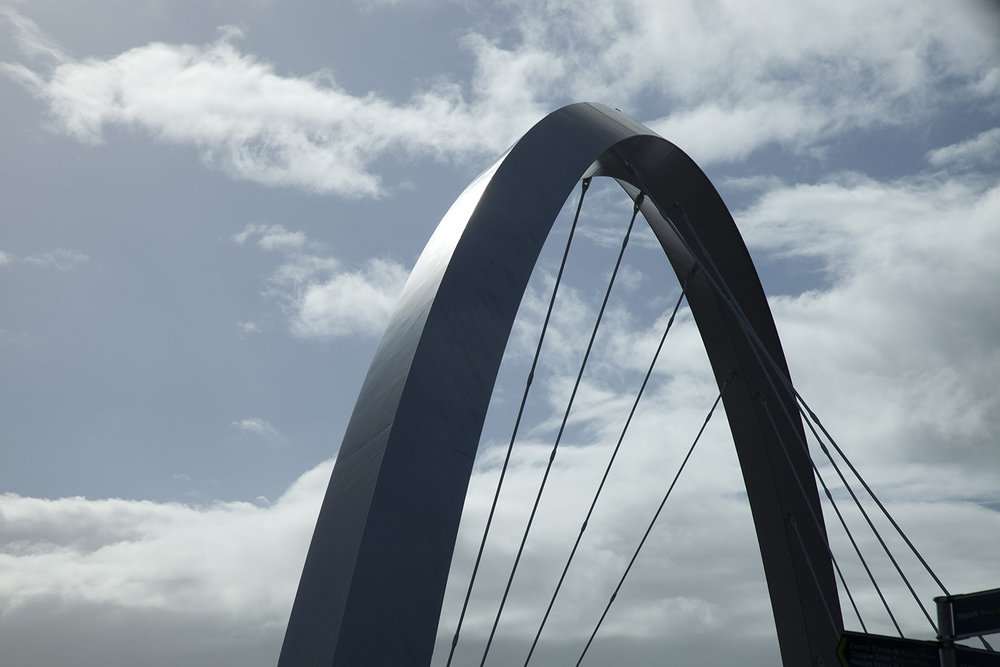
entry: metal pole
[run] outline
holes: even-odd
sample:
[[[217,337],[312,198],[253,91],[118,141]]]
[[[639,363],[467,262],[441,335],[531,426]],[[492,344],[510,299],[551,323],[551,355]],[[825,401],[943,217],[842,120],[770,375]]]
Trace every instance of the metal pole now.
[[[954,641],[954,626],[951,599],[947,595],[934,598],[937,608],[939,634],[937,638],[939,642],[939,654],[941,667],[957,667],[957,656]]]

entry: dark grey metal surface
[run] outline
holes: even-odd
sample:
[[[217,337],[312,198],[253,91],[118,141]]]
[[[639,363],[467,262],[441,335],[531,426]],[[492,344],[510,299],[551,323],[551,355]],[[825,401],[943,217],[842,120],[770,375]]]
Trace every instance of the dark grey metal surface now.
[[[279,666],[429,665],[460,517],[485,414],[514,317],[541,247],[564,201],[584,173],[616,177],[632,195],[641,187],[648,198],[642,209],[678,276],[686,276],[695,262],[703,267],[688,286],[688,299],[720,386],[732,372],[738,374],[725,391],[724,401],[748,491],[785,666],[832,664],[843,624],[810,464],[802,447],[802,423],[785,420],[780,406],[797,415],[791,395],[772,381],[732,311],[709,282],[710,266],[716,266],[769,354],[787,375],[780,344],[757,274],[728,210],[706,176],[683,152],[647,128],[611,108],[577,103],[546,116],[459,197],[418,260],[370,367],[341,446],[308,553],[279,659]],[[762,398],[776,417],[777,433],[762,407]],[[794,466],[789,464],[778,443],[783,441]]]

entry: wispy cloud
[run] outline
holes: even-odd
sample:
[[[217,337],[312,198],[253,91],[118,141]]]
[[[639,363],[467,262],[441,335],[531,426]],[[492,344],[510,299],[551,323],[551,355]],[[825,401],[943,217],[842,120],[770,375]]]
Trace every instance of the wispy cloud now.
[[[269,278],[266,294],[280,303],[288,319],[288,326],[293,335],[305,338],[336,338],[354,335],[377,335],[381,333],[395,305],[409,272],[397,262],[383,258],[370,259],[357,269],[345,268],[338,259],[322,254],[323,246],[308,239],[303,231],[292,232],[279,225],[249,225],[231,238],[240,245],[254,240],[261,250],[277,252],[283,260]]]
[[[0,19],[7,21],[13,29],[13,36],[21,51],[30,58],[42,58],[57,63],[67,62],[70,58],[67,52],[44,33],[34,21],[8,6],[0,7]]]
[[[251,237],[255,237],[257,246],[265,250],[303,250],[306,245],[306,237],[303,231],[291,232],[282,225],[260,225],[248,224],[242,231],[232,236],[232,240],[242,245]]]
[[[965,141],[929,151],[925,157],[930,164],[938,167],[952,165],[963,167],[973,167],[1000,164],[1000,126],[983,132]]]
[[[284,436],[268,421],[258,417],[253,417],[231,422],[231,425],[243,433],[250,434],[270,440],[284,440]]]
[[[634,0],[604,9],[552,0],[513,4],[517,19],[513,40],[470,30],[460,42],[476,65],[472,79],[461,82],[438,78],[403,102],[346,90],[326,71],[303,76],[281,75],[271,63],[237,48],[240,30],[226,27],[217,41],[202,45],[151,43],[106,59],[71,59],[28,20],[9,8],[6,15],[27,54],[47,53],[56,64],[48,70],[17,63],[4,65],[4,70],[44,100],[59,127],[84,142],[100,142],[104,126],[140,127],[158,140],[197,147],[205,163],[241,179],[350,197],[378,196],[386,190],[373,164],[381,157],[400,153],[442,160],[497,153],[547,111],[572,100],[591,99],[627,108],[639,100],[654,98],[670,114],[646,120],[705,162],[741,160],[763,145],[774,144],[805,153],[842,132],[917,122],[936,107],[960,99],[976,105],[1000,89],[995,40],[972,9],[943,11],[936,3],[892,2],[803,3],[783,0],[752,8],[734,4]]]
[[[261,332],[261,326],[257,322],[251,321],[241,321],[236,323],[236,326],[240,336],[244,337]]]
[[[378,335],[383,330],[395,305],[408,274],[407,270],[393,261],[381,259],[368,260],[360,270],[339,272],[305,285],[295,300],[295,312],[292,324],[294,333],[303,337],[336,337],[354,334]]]
[[[856,1],[835,3],[776,1],[753,7],[733,3],[638,0],[599,7],[554,0],[546,2],[521,2],[520,39],[504,47],[485,39],[477,43],[476,55],[490,72],[527,72],[521,79],[530,92],[508,90],[501,75],[489,90],[524,97],[558,100],[594,99],[610,101],[628,113],[631,104],[652,99],[669,114],[645,120],[703,163],[742,160],[759,147],[774,144],[803,153],[842,133],[917,122],[938,107],[959,97],[973,104],[987,102],[997,91],[996,36],[974,9],[945,12],[932,3],[892,2],[876,5]],[[547,81],[534,67],[544,61],[559,81]]]
[[[971,176],[965,179],[921,176],[883,183],[860,175],[845,175],[817,184],[780,187],[761,196],[755,204],[738,216],[752,250],[812,258],[830,274],[830,288],[774,299],[772,306],[798,383],[820,402],[840,414],[850,415],[851,437],[859,441],[877,439],[867,451],[885,453],[892,448],[917,460],[945,460],[957,454],[996,462],[997,451],[991,435],[1000,431],[1000,409],[991,378],[1000,371],[1000,318],[993,307],[1000,278],[1000,188]],[[970,481],[963,490],[986,491]]]
[[[89,256],[74,250],[61,248],[45,251],[21,257],[0,251],[0,266],[21,263],[45,269],[50,269],[65,272],[75,270],[79,265],[92,261]]]
[[[355,95],[340,87],[327,71],[300,77],[279,75],[271,64],[241,52],[235,45],[240,31],[226,28],[218,41],[203,45],[153,43],[135,48],[107,60],[65,60],[46,74],[19,64],[5,64],[5,71],[45,101],[60,127],[83,142],[99,143],[106,125],[125,125],[143,128],[160,141],[197,146],[205,163],[240,178],[268,185],[291,186],[349,197],[374,196],[382,192],[381,180],[368,166],[380,156],[401,151],[438,157],[496,151],[531,122],[532,112],[509,113],[513,109],[492,110],[482,107],[474,111],[456,86],[443,86],[419,92],[406,104],[396,104],[373,94]],[[15,33],[34,43],[24,22],[14,22]]]

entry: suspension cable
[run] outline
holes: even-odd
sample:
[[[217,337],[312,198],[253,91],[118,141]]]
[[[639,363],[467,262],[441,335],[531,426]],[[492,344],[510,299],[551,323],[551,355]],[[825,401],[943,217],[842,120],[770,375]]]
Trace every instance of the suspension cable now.
[[[808,415],[808,420],[814,422],[827,438],[831,444],[886,517],[897,532],[940,588],[946,595],[950,595],[948,590],[907,536],[846,455],[828,432],[818,417],[811,409],[801,396],[795,395],[802,408]],[[817,436],[821,446],[828,458],[832,458],[821,441]]]
[[[883,605],[895,624],[895,620],[887,601],[876,581],[874,575],[862,553],[851,531],[848,527],[840,509],[814,461],[810,459],[815,473],[825,493],[853,547],[868,576],[880,598]],[[848,594],[863,631],[867,633],[867,629],[858,609],[854,602],[843,576],[838,565],[838,571],[843,585]]]
[[[799,411],[806,417],[805,422],[809,425],[821,447],[864,516],[932,628],[937,632],[937,627],[887,547],[828,450],[815,432],[810,422],[814,422],[824,434],[831,444],[926,571],[945,594],[950,595],[947,588],[875,493],[792,383],[786,372],[778,364],[760,339],[755,329],[739,304],[735,301],[722,273],[718,269],[688,217],[685,208],[676,200],[674,204],[680,212],[709,265],[717,276],[717,281],[711,272],[705,272],[709,282],[733,312],[740,326],[748,336],[752,343],[751,347],[766,371],[766,366],[760,358],[760,352],[764,355],[780,381],[800,405]],[[665,221],[673,227],[675,232],[693,258],[693,251],[685,237],[679,233],[672,219],[662,209],[654,199],[654,204]],[[640,188],[644,188],[641,178],[630,165],[625,164],[630,173],[634,175]],[[979,639],[989,651],[995,650],[981,634]],[[771,373],[765,371],[765,376],[774,389]],[[808,453],[808,445],[803,441],[803,445]],[[819,471],[813,462],[813,470]]]
[[[468,586],[465,595],[460,615],[445,666],[450,666],[452,662],[479,568],[498,502],[514,444],[519,428],[547,329],[563,274],[586,192],[591,184],[591,178],[582,179],[580,195],[553,288],[522,396],[495,492]]]
[[[806,403],[803,398],[796,393],[796,397],[800,405],[799,409],[803,416],[808,413],[806,421],[827,457],[839,475],[843,478],[831,455],[813,427],[812,422],[816,424],[825,435],[855,476],[860,482],[885,516],[919,561],[946,595],[951,595],[945,586],[888,511],[843,451],[825,428],[819,419]],[[928,613],[905,577],[903,576],[904,581],[937,634],[938,629]],[[996,651],[983,635],[976,635],[987,650],[994,652]],[[857,500],[852,489],[844,480],[845,485],[863,513],[863,509]]]
[[[792,513],[788,513],[787,519],[793,530],[797,538],[805,558],[807,566],[819,593],[824,609],[831,624],[835,639],[839,640],[841,633],[840,628],[837,623],[828,601],[823,593],[817,574],[811,559],[808,555],[808,551],[801,533],[799,530],[796,518]]]
[[[861,484],[928,573],[946,595],[950,594],[943,583],[898,524],[840,447],[829,433],[784,372],[770,354],[759,338],[749,319],[732,297],[732,293],[701,240],[695,228],[688,218],[686,212],[679,202],[675,202],[682,214],[688,227],[710,265],[722,283],[724,290],[715,285],[736,315],[737,319],[759,349],[766,357],[777,374],[779,379],[793,395],[824,434]],[[828,451],[823,447],[825,454],[833,461]],[[929,616],[921,603],[925,616]],[[707,274],[711,280],[711,275]]]
[[[870,577],[892,621],[901,637],[904,636],[878,585],[871,572],[840,512],[833,500],[832,496],[811,456],[809,459],[812,469],[818,478],[832,504],[859,557]],[[843,586],[862,628],[867,632],[864,622],[829,542],[829,537],[823,529],[823,525],[811,503],[807,503],[810,515],[826,547],[827,552]],[[792,472],[801,493],[805,496],[806,492],[802,481],[792,462],[789,454],[768,403],[762,395],[758,394],[757,399],[760,403],[775,433],[779,445]],[[820,586],[796,522],[791,522],[802,546],[806,559],[827,613],[830,614],[830,606]]]
[[[879,531],[871,520],[861,504],[860,501],[823,442],[816,432],[808,418],[804,420],[816,439],[824,453],[837,473],[844,485],[850,493],[856,504],[893,565],[932,628],[937,633],[938,629],[923,603],[922,603],[912,586],[885,542]],[[748,335],[752,334],[757,344],[752,344],[751,348],[764,373],[764,375],[774,392],[777,393],[777,386],[775,385],[772,373],[776,373],[786,386],[786,388],[790,387],[796,398],[804,404],[801,397],[791,384],[790,380],[781,370],[767,352],[763,345],[756,336],[756,332],[750,324],[748,319],[739,307],[730,296],[726,296],[726,300],[733,308],[733,312],[737,315],[737,319],[741,326]],[[812,466],[818,475],[819,472],[809,453],[808,445],[802,437],[797,428],[793,428],[797,435],[803,448],[810,460]],[[779,404],[789,423],[794,427],[795,423],[783,402]],[[886,609],[895,626],[901,637],[903,636],[901,629],[887,604]],[[797,472],[793,469],[793,473],[799,485],[801,491],[805,496],[805,491],[799,478]],[[694,229],[689,220],[686,221],[693,234],[700,245],[700,239]],[[856,470],[842,451],[838,449],[843,459],[850,465],[852,470],[857,474]],[[772,369],[769,370],[767,365],[761,355],[762,351],[771,363]],[[810,506],[810,510],[818,527],[822,527],[822,525]],[[702,245],[702,250],[708,258],[710,264],[714,267],[714,263],[708,254],[706,248]],[[865,486],[870,495],[878,502],[879,502],[873,491],[866,484]],[[827,545],[829,551],[829,545],[828,538],[823,530]],[[772,418],[772,424],[777,433],[777,427]],[[881,593],[876,583],[876,588],[879,592],[880,597],[882,597]],[[880,507],[883,507],[883,511],[887,513],[883,506],[879,503]],[[787,450],[785,451],[786,459],[788,456]],[[783,443],[781,448],[785,449]],[[790,458],[788,463],[791,465]],[[831,559],[833,558],[831,550]],[[770,418],[769,410],[768,414]]]
[[[722,283],[724,289],[719,292],[733,311],[739,324],[752,341],[751,348],[759,363],[773,391],[777,392],[772,373],[767,367],[761,354],[765,355],[778,378],[799,402],[805,405],[805,401],[793,386],[790,380],[773,359],[759,338],[749,319],[735,300],[724,279],[687,216],[686,211],[676,202],[692,234],[709,264]],[[896,560],[888,546],[861,503],[857,496],[823,442],[812,426],[809,419],[805,419],[807,424],[819,443],[822,450],[832,465],[850,494],[891,562],[928,622],[937,634],[938,628]],[[901,530],[871,489],[860,476],[856,469],[838,446],[837,451],[862,483],[871,496],[901,534]],[[782,402],[781,407],[790,423],[794,425],[793,419]],[[801,443],[808,456],[808,446],[803,439]],[[904,534],[904,538],[915,552],[913,545]],[[713,275],[706,273],[712,283]],[[809,414],[814,417],[814,413],[809,409]],[[833,442],[832,436],[826,435]],[[918,555],[923,563],[927,563]],[[715,285],[718,291],[719,286]]]
[[[844,519],[818,467],[810,454],[808,445],[796,425],[784,403],[778,402],[785,416],[788,423],[793,426],[793,430],[808,458],[816,477],[820,482],[855,550],[893,624],[900,636],[903,637],[903,633],[890,607],[864,557]],[[812,508],[811,504],[807,504],[818,529],[822,534],[825,542],[833,565],[837,572],[854,610],[863,629],[867,631],[864,622],[856,605],[850,590],[830,547],[829,538],[822,524]],[[777,394],[777,388],[774,383],[772,373],[776,372],[785,379],[780,372],[774,365],[772,359],[772,369],[768,369],[763,360],[759,349],[755,346],[750,346],[758,362],[761,366],[772,390]],[[775,432],[778,433],[777,426],[772,415],[764,401],[764,408]],[[805,496],[805,491],[797,473],[793,466],[792,470],[801,491]],[[779,441],[791,467],[791,462],[779,433]],[[815,437],[819,440],[811,424],[806,420],[807,424]],[[831,463],[839,474],[836,464],[831,458]],[[844,485],[849,487],[841,474]],[[873,531],[878,535],[877,530],[872,526]],[[923,608],[918,599],[917,604]],[[900,572],[905,582],[905,576]],[[926,609],[924,615],[927,616]]]
[[[733,297],[723,276],[716,266],[712,257],[708,252],[679,202],[674,202],[682,214],[695,239],[701,248],[702,253],[722,284],[721,288],[710,271],[705,274],[709,282],[722,297],[724,302],[727,303],[736,316],[737,321],[747,334],[751,341],[751,349],[756,357],[773,391],[777,394],[778,392],[767,366],[760,357],[758,347],[766,354],[771,363],[789,386],[791,381],[781,373],[778,366],[767,352],[745,314]],[[802,481],[799,477],[798,473],[791,461],[790,457],[771,415],[764,401],[762,400],[773,427],[779,439],[781,446],[795,479],[804,498],[812,518],[823,540],[832,563],[839,576],[854,610],[864,628],[864,624],[849,588],[829,545],[829,540],[822,523],[816,513],[817,511],[809,501],[809,496],[805,491]],[[814,470],[818,471],[809,454],[808,446],[797,428],[795,428],[790,416],[783,402],[780,407],[786,414]],[[829,604],[820,586],[811,562],[806,554],[809,568],[816,583],[818,591],[831,622],[833,618]],[[670,217],[664,214],[658,204],[654,201],[664,220],[670,224],[693,257],[694,254],[687,241],[679,232]],[[800,541],[803,541],[796,523],[794,527]],[[638,180],[642,180],[634,170],[630,170]],[[890,617],[893,617],[890,610]]]
[[[489,637],[480,662],[480,667],[485,664],[491,646],[523,552],[543,491],[552,468],[559,445],[588,360],[608,302],[627,245],[644,196],[641,192],[635,202],[632,214],[626,231],[589,341],[580,367],[556,438],[526,526],[493,623]]]
[[[712,405],[654,514],[647,527],[645,532],[620,578],[582,652],[576,663],[576,667],[579,667],[591,645],[624,583],[639,554],[654,526],[679,478],[720,402],[728,385],[735,376],[735,372],[731,372],[723,384],[718,395]]]
[[[735,301],[723,275],[718,269],[687,216],[686,212],[680,202],[673,202],[680,212],[709,265],[717,276],[718,280],[710,272],[706,272],[706,277],[733,312],[740,326],[754,344],[751,348],[764,354],[780,380],[815,421],[890,522],[941,589],[948,594],[943,584],[891,515],[816,416],[763,344],[742,308]],[[925,616],[936,632],[937,628],[935,624],[886,547],[884,547]],[[673,227],[678,237],[694,257],[693,252],[687,240]],[[663,218],[674,227],[673,222],[654,201]],[[836,465],[825,446],[824,451],[837,470]],[[869,519],[869,523],[881,543],[882,539]],[[852,496],[864,512],[855,494],[851,491]],[[771,374],[766,372],[765,375],[771,383]],[[845,487],[851,490],[844,478]]]
[[[818,435],[811,421],[807,419],[806,423],[819,443],[822,449],[864,518],[887,556],[936,634],[939,629],[923,604],[880,533],[852,487]],[[849,461],[844,457],[845,462],[850,465]],[[901,630],[899,636],[903,636]]]
[[[590,505],[551,597],[546,610],[524,662],[525,667],[529,663],[561,588],[595,508],[624,439],[665,342],[685,295],[688,283],[698,269],[696,265],[686,277],[679,296],[668,319],[666,326],[635,398],[632,406]]]

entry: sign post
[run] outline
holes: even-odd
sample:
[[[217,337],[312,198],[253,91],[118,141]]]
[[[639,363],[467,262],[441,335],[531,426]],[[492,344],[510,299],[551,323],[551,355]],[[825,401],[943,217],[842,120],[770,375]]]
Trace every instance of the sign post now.
[[[938,607],[939,621],[953,629],[953,639],[958,639],[991,633],[1000,632],[1000,588],[983,591],[935,598]]]
[[[1000,631],[1000,588],[983,591],[958,595],[943,596],[935,598],[938,618],[941,667],[981,667],[1000,666],[1000,653],[975,649],[954,644],[956,640]]]

